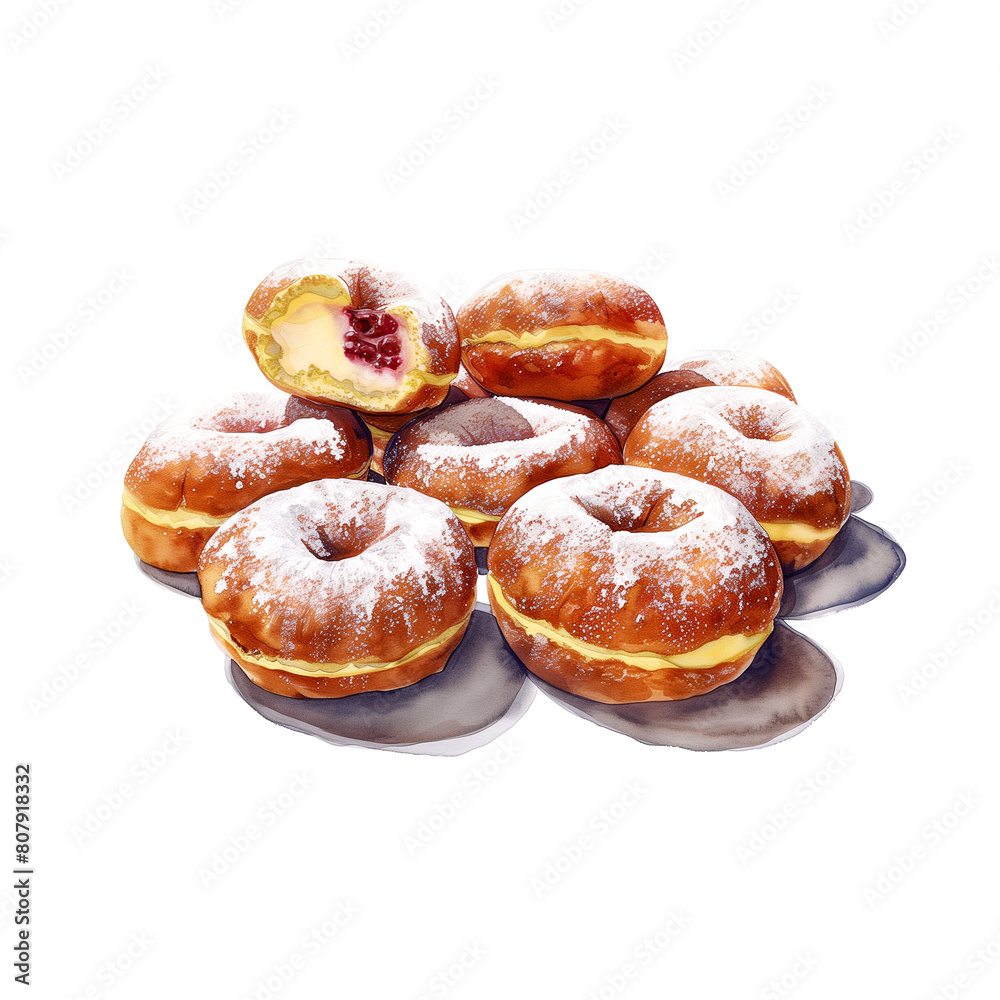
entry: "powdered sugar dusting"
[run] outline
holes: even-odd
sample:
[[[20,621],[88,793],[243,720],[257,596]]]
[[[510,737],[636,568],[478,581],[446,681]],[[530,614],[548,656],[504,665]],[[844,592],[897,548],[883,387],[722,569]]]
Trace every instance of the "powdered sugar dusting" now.
[[[417,432],[405,428],[387,449],[385,465],[387,480],[423,491],[454,506],[470,508],[494,516],[502,515],[512,502],[537,481],[621,462],[620,450],[610,430],[596,416],[516,397],[497,399],[473,399],[423,418]],[[500,423],[503,411],[514,417],[512,439],[470,445],[467,418],[481,412]]]
[[[766,360],[750,352],[742,351],[706,350],[698,352],[688,352],[680,354],[668,354],[661,370],[669,371],[684,369],[694,370],[719,385],[735,385],[773,389],[775,382],[786,383],[782,375]]]
[[[530,423],[534,436],[518,440],[498,441],[480,445],[444,444],[429,443],[418,445],[415,452],[431,467],[447,461],[456,461],[467,466],[474,466],[482,475],[504,475],[538,455],[548,455],[580,445],[594,417],[516,397],[504,397],[501,404],[509,406]],[[443,422],[447,420],[450,411],[446,410],[439,414]],[[474,405],[476,401],[469,401],[465,406]],[[483,400],[488,404],[495,400]]]

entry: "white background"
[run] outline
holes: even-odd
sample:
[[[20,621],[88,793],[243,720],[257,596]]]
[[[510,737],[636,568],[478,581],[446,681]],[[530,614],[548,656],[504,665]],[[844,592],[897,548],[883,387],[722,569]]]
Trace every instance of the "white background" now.
[[[16,1],[4,7],[2,211],[4,468],[5,768],[30,760],[34,784],[33,988],[46,997],[630,997],[991,997],[999,988],[997,718],[996,419],[997,252],[997,7],[985,0],[807,3],[784,0],[642,4],[531,0],[485,6],[450,0],[129,3]],[[808,408],[833,427],[852,471],[877,497],[865,517],[895,532],[910,558],[901,580],[873,604],[801,626],[844,664],[845,688],[827,713],[800,736],[764,751],[704,754],[644,746],[574,718],[540,697],[504,742],[453,760],[333,747],[265,723],[231,691],[197,603],[158,588],[137,573],[117,523],[122,474],[148,428],[169,409],[263,382],[238,336],[242,305],[262,276],[288,258],[327,253],[373,258],[419,276],[453,303],[503,271],[534,266],[590,267],[635,277],[660,303],[675,351],[740,343],[775,362]],[[10,888],[0,890],[6,979],[14,933]],[[214,882],[198,875],[237,843],[247,847]],[[781,297],[794,302],[780,317],[765,310]]]

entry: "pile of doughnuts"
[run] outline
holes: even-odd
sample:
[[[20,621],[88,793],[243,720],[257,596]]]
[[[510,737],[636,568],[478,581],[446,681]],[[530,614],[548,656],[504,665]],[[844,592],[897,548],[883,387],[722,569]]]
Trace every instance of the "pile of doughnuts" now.
[[[504,274],[475,293],[458,310],[405,275],[365,261],[309,258],[277,267],[256,287],[243,312],[243,339],[271,388],[227,396],[180,412],[155,428],[126,473],[121,515],[125,538],[141,561],[162,570],[197,574],[212,636],[253,683],[273,693],[298,698],[332,698],[409,686],[443,669],[464,634],[477,598],[477,547],[485,552],[485,592],[503,635],[527,669],[543,681],[584,698],[614,704],[694,698],[740,676],[769,635],[781,600],[783,574],[802,570],[826,550],[850,514],[850,479],[840,449],[823,425],[799,406],[787,381],[770,363],[743,352],[712,351],[669,357],[663,316],[650,294],[623,279],[593,271],[535,270]]]

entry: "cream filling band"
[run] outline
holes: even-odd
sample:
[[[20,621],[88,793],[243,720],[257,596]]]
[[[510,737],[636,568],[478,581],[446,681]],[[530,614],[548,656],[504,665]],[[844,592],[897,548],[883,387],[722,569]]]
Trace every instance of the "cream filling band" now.
[[[664,328],[650,323],[637,324],[640,330],[636,335],[604,328],[598,325],[566,325],[535,332],[519,333],[507,330],[499,330],[463,339],[463,347],[469,347],[487,343],[508,343],[523,348],[540,347],[550,343],[606,340],[614,343],[627,344],[643,350],[658,349],[666,336]]]
[[[217,516],[191,511],[184,507],[180,507],[174,510],[156,508],[145,504],[125,489],[122,498],[122,504],[149,522],[157,526],[188,529],[215,528],[225,523],[232,515]]]
[[[489,522],[497,522],[501,519],[502,515],[490,515],[474,509],[461,507],[452,506],[451,509],[455,514],[463,523],[474,524]]]
[[[172,510],[153,507],[142,502],[126,489],[122,497],[122,504],[155,526],[184,529],[197,529],[221,526],[239,511],[224,515],[210,515],[206,513],[196,512],[182,506]],[[367,464],[361,471],[342,478],[360,480],[370,471]]]
[[[465,627],[471,615],[472,608],[463,619],[434,638],[419,645],[399,659],[391,662],[384,662],[364,659],[341,664],[335,663],[315,663],[294,659],[287,659],[261,654],[254,655],[246,652],[232,637],[225,623],[209,615],[209,625],[216,637],[227,647],[238,650],[240,658],[263,668],[297,674],[303,676],[346,677],[372,673],[403,666],[447,644]]]
[[[539,635],[576,654],[588,659],[613,659],[642,670],[653,671],[668,669],[701,670],[709,669],[742,656],[758,648],[770,634],[774,623],[769,623],[765,631],[750,637],[740,634],[725,636],[712,640],[693,650],[668,656],[651,652],[632,653],[612,650],[577,639],[565,630],[545,622],[527,617],[516,611],[502,591],[492,574],[487,574],[487,582],[493,597],[504,611],[529,635]]]
[[[759,522],[772,541],[790,541],[802,543],[807,543],[832,539],[841,528],[819,529],[802,522]]]

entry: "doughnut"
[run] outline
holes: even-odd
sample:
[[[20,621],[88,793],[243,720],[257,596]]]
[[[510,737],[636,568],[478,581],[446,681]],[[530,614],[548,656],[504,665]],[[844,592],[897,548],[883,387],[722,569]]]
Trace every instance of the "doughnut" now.
[[[244,338],[263,374],[280,389],[304,398],[376,413],[410,412],[441,403],[459,369],[460,353],[457,328],[451,309],[442,298],[426,291],[404,275],[365,261],[334,259],[305,259],[289,262],[272,271],[255,290],[246,306],[243,323]]]
[[[751,387],[766,389],[783,396],[792,402],[796,402],[796,398],[787,380],[771,363],[752,353],[744,351],[706,350],[668,356],[663,367],[664,372],[682,370],[697,372],[705,377],[713,384]]]
[[[362,477],[367,474],[370,452],[369,439],[359,418],[349,410],[317,404],[271,390],[233,394],[179,411],[155,427],[126,472],[121,512],[122,527],[128,544],[142,561],[167,571],[195,572],[200,552],[213,533],[236,512],[272,492],[321,478]]]
[[[687,390],[655,404],[637,422],[624,447],[625,463],[690,476],[721,488],[739,498],[767,532],[786,571],[797,570],[816,560],[827,548],[850,514],[850,477],[840,449],[822,423],[798,405],[769,390],[745,387],[715,386]]]
[[[745,670],[772,629],[782,593],[781,569],[767,535],[739,502],[719,489],[686,477],[627,466],[611,466],[591,473],[553,480],[536,487],[515,503],[499,523],[489,550],[487,584],[490,603],[504,636],[530,672],[556,687],[596,702],[613,703],[678,700],[701,694],[736,678]]]
[[[659,308],[648,293],[620,278],[594,271],[553,269],[512,272],[501,276],[472,295],[457,311],[463,362],[474,379],[490,393],[508,396],[531,396],[563,400],[598,399],[633,392],[656,373],[664,360],[668,337]]]
[[[387,483],[410,487],[447,503],[464,524],[476,546],[488,545],[496,524],[510,505],[535,485],[554,478],[589,471],[622,461],[620,448],[607,427],[597,417],[582,408],[512,397],[475,398],[435,411],[410,422],[390,439],[384,458],[384,473]]]
[[[464,634],[476,600],[477,573],[472,544],[458,519],[440,502],[411,490],[343,479],[318,481],[270,495],[240,512],[213,536],[202,552],[198,572],[203,604],[214,639],[255,684],[271,692],[292,697],[335,698],[360,692],[403,688],[443,669]]]

